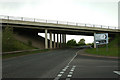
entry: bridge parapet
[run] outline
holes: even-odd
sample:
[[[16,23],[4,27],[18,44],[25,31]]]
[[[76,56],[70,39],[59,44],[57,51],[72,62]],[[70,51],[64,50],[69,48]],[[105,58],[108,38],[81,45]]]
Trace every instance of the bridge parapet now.
[[[70,22],[64,21],[50,20],[40,19],[34,18],[20,17],[10,16],[0,15],[0,19],[14,20],[24,21],[37,22],[47,23],[58,24],[69,25],[76,26],[89,27],[101,28],[110,29],[114,29],[119,30],[119,28],[114,26],[108,26],[102,25],[90,24],[80,23]]]

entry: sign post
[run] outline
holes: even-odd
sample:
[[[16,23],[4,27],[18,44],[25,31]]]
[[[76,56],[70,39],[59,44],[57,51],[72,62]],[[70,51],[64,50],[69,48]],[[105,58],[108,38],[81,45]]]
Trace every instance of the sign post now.
[[[108,33],[94,33],[94,48],[99,48],[98,47],[98,45],[101,45],[106,44],[106,51],[108,51]],[[98,49],[95,50],[98,51]],[[95,47],[95,46],[96,46],[97,47]]]

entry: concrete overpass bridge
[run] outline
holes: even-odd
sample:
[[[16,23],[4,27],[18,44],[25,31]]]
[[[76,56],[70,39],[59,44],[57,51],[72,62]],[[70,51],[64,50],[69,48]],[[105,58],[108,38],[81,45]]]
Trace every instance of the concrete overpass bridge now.
[[[32,34],[40,32],[45,33],[45,49],[48,49],[48,38],[47,33],[51,34],[50,35],[50,39],[49,44],[51,45],[49,45],[52,50],[53,47],[56,48],[55,38],[55,34],[57,34],[57,43],[57,47],[60,47],[59,42],[61,45],[61,43],[65,44],[66,42],[66,34],[77,35],[84,35],[93,36],[95,32],[96,33],[109,33],[109,36],[113,36],[118,33],[120,32],[120,29],[116,28],[118,27],[105,26],[101,25],[87,24],[80,23],[66,22],[62,21],[48,20],[39,19],[31,18],[20,17],[6,16],[0,16],[2,25],[4,28],[7,24],[8,25],[15,28],[16,29],[28,29],[25,31],[29,30]],[[52,36],[54,40],[54,43],[52,42]],[[60,35],[59,37],[58,35],[59,33]],[[59,40],[60,37],[60,42]],[[53,33],[53,37],[52,35]]]

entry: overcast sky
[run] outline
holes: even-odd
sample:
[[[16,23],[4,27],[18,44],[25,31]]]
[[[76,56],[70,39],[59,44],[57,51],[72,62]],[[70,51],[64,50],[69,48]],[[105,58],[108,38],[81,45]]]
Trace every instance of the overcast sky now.
[[[120,0],[0,0],[0,15],[18,16],[26,17],[30,17],[43,19],[54,20],[66,21],[73,22],[84,23],[97,24],[111,26],[118,26],[118,1]],[[88,41],[88,37],[83,37],[82,35],[82,38],[84,38],[86,39],[86,43],[93,42],[93,37],[89,37],[89,39]],[[74,38],[78,41],[81,37],[79,37],[73,36],[72,38]],[[72,39],[70,38],[72,37],[67,36],[67,40]]]

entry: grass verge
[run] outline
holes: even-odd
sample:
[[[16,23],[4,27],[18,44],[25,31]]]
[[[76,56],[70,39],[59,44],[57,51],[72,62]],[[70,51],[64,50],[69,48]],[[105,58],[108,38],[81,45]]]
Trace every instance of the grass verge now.
[[[108,48],[108,50],[105,49],[107,48],[99,48],[98,50],[94,49],[88,49],[87,48],[86,53],[99,55],[108,56],[116,56],[117,58],[118,54],[118,48]]]
[[[115,37],[115,39],[111,41],[108,45],[108,49],[106,49],[106,46],[98,48],[99,49],[90,48],[92,49],[86,49],[86,51],[84,52],[91,54],[99,55],[106,56],[111,56],[118,57],[118,49],[119,51],[118,46],[118,38],[120,37]]]
[[[26,55],[33,54],[37,54],[38,53],[50,51],[50,49],[42,49],[44,50],[32,51],[26,52],[22,52],[10,54],[4,54],[2,55],[2,59],[5,59],[15,57]]]

